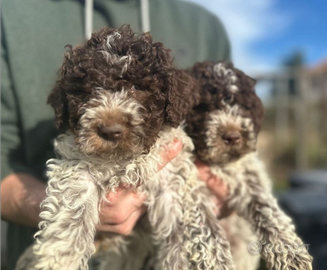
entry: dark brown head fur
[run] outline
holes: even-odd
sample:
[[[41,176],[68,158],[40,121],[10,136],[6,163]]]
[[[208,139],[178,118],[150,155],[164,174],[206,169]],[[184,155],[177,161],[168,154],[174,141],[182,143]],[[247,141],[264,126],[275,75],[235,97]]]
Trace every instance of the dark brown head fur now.
[[[211,163],[222,164],[239,158],[249,152],[255,150],[255,140],[260,129],[263,116],[263,106],[254,89],[255,81],[241,71],[233,67],[232,63],[223,63],[204,62],[202,63],[196,63],[192,68],[188,70],[189,74],[199,82],[201,99],[199,104],[195,106],[187,118],[187,132],[192,138],[195,145],[197,156],[204,161]]]
[[[127,24],[118,29],[105,28],[93,34],[91,38],[84,46],[73,48],[69,45],[62,65],[60,77],[48,98],[48,102],[55,109],[57,127],[63,130],[70,129],[76,136],[76,142],[81,145],[88,144],[87,153],[94,154],[116,151],[120,154],[131,151],[148,151],[155,141],[164,123],[176,128],[184,120],[187,113],[197,101],[197,91],[193,91],[194,84],[188,74],[173,67],[170,52],[162,43],[153,43],[150,33],[135,34]]]

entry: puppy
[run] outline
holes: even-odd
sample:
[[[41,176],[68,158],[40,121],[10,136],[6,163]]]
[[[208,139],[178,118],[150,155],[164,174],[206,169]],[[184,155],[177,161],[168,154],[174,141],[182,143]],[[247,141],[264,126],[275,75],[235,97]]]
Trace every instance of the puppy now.
[[[57,126],[66,132],[55,140],[55,149],[59,158],[47,161],[49,179],[46,198],[42,205],[41,220],[34,247],[37,263],[30,269],[49,270],[65,270],[88,269],[87,263],[94,250],[93,241],[96,227],[99,223],[99,206],[109,191],[114,191],[121,184],[127,185],[145,195],[152,236],[158,246],[156,269],[233,269],[228,243],[216,221],[214,214],[214,208],[205,185],[198,180],[196,168],[192,161],[193,144],[181,126],[187,114],[199,101],[197,82],[184,72],[174,69],[169,51],[160,43],[153,43],[151,37],[148,33],[136,35],[127,25],[117,29],[105,28],[94,34],[90,40],[83,46],[73,49],[69,46],[62,65],[60,77],[48,100],[55,111]],[[183,144],[183,151],[161,171],[157,173],[157,166],[161,161],[160,154],[177,137]],[[115,244],[124,242],[116,239]]]
[[[251,224],[254,231],[262,248],[261,255],[266,262],[269,269],[280,270],[305,270],[312,269],[311,263],[312,259],[302,242],[296,234],[291,219],[282,212],[272,194],[271,182],[266,173],[264,166],[258,157],[256,151],[256,141],[263,116],[263,106],[254,89],[255,81],[239,70],[234,68],[232,64],[222,63],[203,62],[194,65],[188,72],[200,83],[201,101],[187,117],[187,132],[194,142],[196,156],[210,166],[213,173],[229,185],[228,208],[236,210],[239,216],[244,218]]]

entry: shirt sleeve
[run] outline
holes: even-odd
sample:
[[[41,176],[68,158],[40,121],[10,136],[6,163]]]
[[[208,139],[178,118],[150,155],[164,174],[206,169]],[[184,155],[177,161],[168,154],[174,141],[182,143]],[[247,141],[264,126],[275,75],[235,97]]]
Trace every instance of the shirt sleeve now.
[[[19,120],[19,109],[16,98],[10,72],[10,67],[7,54],[4,37],[2,35],[1,46],[1,179],[4,179],[8,175],[15,172],[21,172],[32,173],[24,163],[24,153],[23,142]]]

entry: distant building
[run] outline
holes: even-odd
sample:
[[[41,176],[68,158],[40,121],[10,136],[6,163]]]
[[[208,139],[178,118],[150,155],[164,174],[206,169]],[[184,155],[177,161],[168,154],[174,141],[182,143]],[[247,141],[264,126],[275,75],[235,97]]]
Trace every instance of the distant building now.
[[[326,60],[314,66],[307,69],[307,73],[308,85],[310,90],[310,94],[308,97],[311,101],[318,102],[324,102],[327,107],[327,58]]]
[[[327,136],[327,58],[326,60],[314,66],[306,69],[307,76],[308,90],[306,96],[307,100],[311,106],[309,107],[312,112],[312,116],[310,120],[315,124],[317,128],[323,136]]]

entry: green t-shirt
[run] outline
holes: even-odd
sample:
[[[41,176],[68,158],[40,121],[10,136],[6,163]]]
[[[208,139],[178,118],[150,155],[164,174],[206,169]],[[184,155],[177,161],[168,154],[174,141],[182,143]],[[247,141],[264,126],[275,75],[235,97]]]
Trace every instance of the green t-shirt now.
[[[84,35],[84,1],[72,0],[2,0],[2,7],[1,94],[1,119],[2,123],[1,142],[1,179],[14,172],[27,172],[37,177],[42,181],[46,181],[45,172],[45,161],[54,156],[52,142],[57,133],[54,124],[54,114],[51,107],[46,104],[47,96],[56,79],[57,71],[62,62],[65,45],[70,44],[74,46],[82,43]],[[176,67],[184,68],[192,66],[196,61],[213,60],[230,60],[230,47],[226,33],[221,23],[214,15],[197,5],[186,2],[174,0],[150,0],[150,17],[151,31],[154,41],[160,41],[173,51]],[[140,0],[94,0],[94,31],[98,30],[104,26],[108,26],[117,28],[126,23],[130,24],[134,31],[141,32],[141,19]],[[13,269],[18,257],[33,240],[34,229],[9,222],[7,237],[9,269]]]

